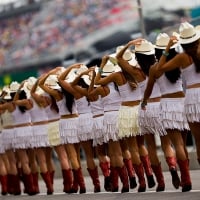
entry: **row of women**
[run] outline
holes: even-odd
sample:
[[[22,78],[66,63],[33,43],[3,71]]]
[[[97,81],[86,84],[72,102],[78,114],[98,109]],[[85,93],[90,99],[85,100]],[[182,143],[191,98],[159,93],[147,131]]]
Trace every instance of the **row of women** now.
[[[147,187],[152,189],[157,183],[156,192],[165,191],[165,181],[162,170],[162,166],[158,156],[155,139],[156,135],[160,137],[161,145],[171,176],[173,185],[175,189],[181,188],[183,193],[192,190],[192,184],[189,169],[189,159],[186,146],[186,137],[188,132],[192,133],[195,138],[197,158],[200,164],[200,137],[199,133],[200,125],[200,47],[199,42],[200,34],[196,28],[187,22],[180,24],[179,32],[174,36],[169,36],[165,33],[159,33],[154,45],[145,39],[132,40],[123,46],[119,46],[114,53],[95,60],[87,64],[77,63],[67,67],[57,67],[37,78],[31,77],[18,84],[15,80],[8,86],[4,86],[1,95],[0,107],[2,123],[0,153],[0,180],[2,188],[2,195],[10,194],[17,195],[21,194],[20,180],[24,185],[23,192],[29,195],[39,194],[38,177],[39,172],[46,185],[47,194],[53,194],[54,174],[55,170],[52,158],[52,149],[56,153],[62,170],[63,186],[63,193],[86,193],[86,187],[80,160],[80,147],[84,150],[86,157],[87,169],[94,186],[94,192],[101,192],[101,186],[98,171],[98,167],[95,162],[95,154],[98,159],[100,168],[104,177],[104,190],[116,193],[119,189],[119,178],[122,184],[121,193],[127,192],[137,187],[137,192],[145,192]]]

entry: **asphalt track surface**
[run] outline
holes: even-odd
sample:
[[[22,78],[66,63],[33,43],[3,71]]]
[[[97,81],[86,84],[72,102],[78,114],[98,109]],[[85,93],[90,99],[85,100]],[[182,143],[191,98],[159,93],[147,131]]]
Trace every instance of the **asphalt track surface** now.
[[[112,200],[119,200],[117,199],[126,200],[200,200],[200,170],[190,170],[192,181],[193,187],[190,192],[181,192],[181,188],[177,189],[179,190],[174,189],[171,183],[171,177],[169,172],[164,172],[166,187],[164,192],[155,192],[156,187],[149,189],[148,187],[145,193],[138,193],[136,189],[131,189],[129,193],[123,193],[123,194],[119,192],[115,193],[107,192],[103,189],[103,176],[100,176],[100,178],[102,189],[101,193],[93,193],[93,186],[90,177],[88,176],[85,177],[87,192],[86,194],[66,194],[62,192],[63,187],[62,183],[62,179],[54,179],[54,195],[46,195],[46,189],[43,181],[41,180],[39,181],[40,189],[40,194],[33,196],[29,196],[25,194],[18,196],[13,196],[9,195],[5,196],[0,196],[0,200],[57,200]]]

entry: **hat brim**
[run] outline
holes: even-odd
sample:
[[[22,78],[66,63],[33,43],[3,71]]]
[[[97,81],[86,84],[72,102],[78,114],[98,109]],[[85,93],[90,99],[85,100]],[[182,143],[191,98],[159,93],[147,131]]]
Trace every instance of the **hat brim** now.
[[[154,48],[159,49],[165,50],[167,46],[162,46],[154,45]],[[179,44],[180,43],[175,43],[174,45],[169,48],[171,49],[176,48]]]
[[[152,51],[137,51],[134,53],[138,53],[147,55],[151,55],[155,54],[155,50],[150,50]]]
[[[60,89],[61,87],[57,85],[53,86],[52,84],[52,86],[48,85],[49,88],[54,89]]]
[[[179,43],[182,44],[187,44],[197,41],[200,37],[200,31],[196,31],[196,35],[194,37],[188,38],[181,38],[180,36],[179,40]]]

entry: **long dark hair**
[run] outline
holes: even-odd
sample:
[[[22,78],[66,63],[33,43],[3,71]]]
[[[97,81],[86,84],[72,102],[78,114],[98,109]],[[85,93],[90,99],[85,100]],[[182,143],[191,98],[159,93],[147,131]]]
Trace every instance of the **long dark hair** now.
[[[71,114],[72,114],[72,109],[74,102],[75,104],[74,97],[71,93],[70,93],[67,91],[61,86],[62,92],[64,96],[66,99],[66,107]]]
[[[181,74],[180,68],[178,67],[174,69],[169,71],[165,72],[165,75],[170,82],[172,83],[176,83],[176,81],[180,78]],[[167,61],[171,60],[173,58],[178,54],[175,49],[176,48],[171,48],[169,51],[169,55],[167,57]],[[161,49],[155,48],[155,55],[158,60],[159,60],[162,55],[163,51],[163,49]]]
[[[197,48],[199,44],[200,39],[197,40],[191,43],[187,44],[181,44],[181,45],[187,55],[188,54],[191,58],[192,56],[192,59],[195,65],[196,72],[199,73],[200,73],[200,60],[197,56]]]
[[[138,63],[140,66],[140,67],[146,76],[149,76],[149,72],[150,68],[156,61],[155,55],[154,54],[148,55],[140,53],[135,52],[136,59]]]
[[[51,103],[50,108],[58,113],[59,111],[59,109],[55,99],[52,95],[50,95],[51,101]]]
[[[19,100],[27,99],[27,96],[25,91],[23,90],[22,89],[19,93]],[[27,109],[25,106],[19,106],[19,110],[23,113],[25,113]]]

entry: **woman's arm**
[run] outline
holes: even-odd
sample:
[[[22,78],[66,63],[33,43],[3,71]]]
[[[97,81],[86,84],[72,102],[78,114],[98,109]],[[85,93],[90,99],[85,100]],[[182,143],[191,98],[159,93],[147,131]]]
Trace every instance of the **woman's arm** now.
[[[171,47],[172,46],[177,42],[177,38],[174,36],[173,35],[170,39],[168,44],[165,50],[164,50],[162,55],[158,63],[157,68],[158,72],[164,73],[164,72],[172,70],[178,67],[181,67],[182,64],[181,57],[183,54],[179,54],[177,55],[169,61],[167,63],[167,56],[169,55],[169,51]]]
[[[45,103],[45,98],[42,96],[37,94],[36,91],[37,87],[40,87],[38,86],[39,80],[38,78],[37,80],[31,89],[30,93],[31,93],[32,98],[39,104],[41,104]]]
[[[154,75],[155,73],[155,67],[157,66],[153,66],[150,68],[149,75],[149,76],[145,91],[143,96],[143,100],[142,100],[141,105],[142,109],[146,110],[144,109],[146,109],[145,106],[147,105],[147,101],[149,98],[151,94],[156,80]]]
[[[105,77],[101,77],[102,72],[103,74],[103,69],[107,62],[108,62],[109,58],[110,57],[106,55],[106,56],[103,57],[102,60],[101,64],[94,80],[94,84],[99,85],[106,85],[111,82],[115,82],[116,77],[115,74],[117,73],[112,73],[109,75]]]

